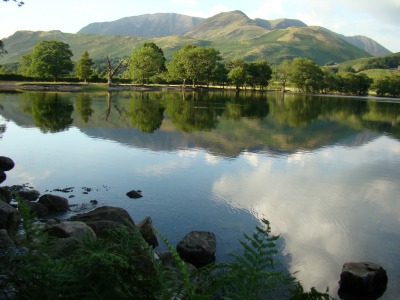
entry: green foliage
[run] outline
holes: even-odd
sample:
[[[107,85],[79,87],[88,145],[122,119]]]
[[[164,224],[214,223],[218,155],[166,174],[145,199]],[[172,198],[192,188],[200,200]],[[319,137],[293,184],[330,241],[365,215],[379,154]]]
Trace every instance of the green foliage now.
[[[243,251],[241,255],[232,255],[236,261],[227,265],[226,275],[227,277],[227,283],[223,291],[225,295],[228,299],[260,299],[263,297],[270,299],[279,299],[283,296],[294,280],[289,275],[274,269],[274,255],[278,253],[276,246],[276,242],[280,236],[272,236],[269,222],[263,218],[264,228],[258,225],[255,232],[250,236],[244,233],[245,241],[240,241]]]
[[[236,66],[238,67],[234,67],[228,74],[228,78],[232,84],[234,84],[236,88],[236,90],[239,90],[242,85],[246,82],[246,78],[247,74],[245,67],[241,66]]]
[[[199,82],[209,84],[212,80],[217,67],[217,62],[221,60],[219,51],[211,47],[204,47],[193,45],[185,45],[184,47],[174,53],[173,58],[168,65],[167,68],[170,74],[172,80],[190,80],[194,87],[198,81]]]
[[[316,92],[320,91],[323,80],[323,73],[320,67],[316,63],[309,59],[303,58],[295,58],[291,64],[290,81],[296,88],[303,92],[309,93],[310,92]]]
[[[152,43],[145,43],[143,46],[133,52],[131,56],[130,61],[129,67],[130,75],[134,82],[139,82],[143,84],[144,82],[149,80],[152,76],[160,75],[165,69],[165,59],[163,51],[156,44]]]
[[[61,77],[69,74],[73,69],[73,64],[71,58],[73,55],[68,44],[59,41],[53,40],[42,40],[34,47],[30,56],[31,61],[30,62],[29,70],[31,73],[33,75],[41,77],[50,77],[57,81]]]
[[[75,72],[79,79],[83,80],[86,82],[89,78],[89,77],[93,75],[94,71],[93,71],[92,67],[94,63],[90,57],[88,51],[85,51],[77,62],[76,65]]]
[[[389,77],[387,76],[379,78],[374,82],[374,87],[376,90],[376,94],[379,96],[384,96],[399,97],[400,95],[400,76],[397,76],[393,75]]]

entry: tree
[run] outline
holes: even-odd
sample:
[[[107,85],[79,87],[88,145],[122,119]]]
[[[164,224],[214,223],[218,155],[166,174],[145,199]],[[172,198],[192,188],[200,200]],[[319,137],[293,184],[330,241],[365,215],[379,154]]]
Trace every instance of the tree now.
[[[26,66],[32,76],[47,77],[52,77],[56,81],[61,77],[70,73],[73,69],[73,64],[71,58],[73,55],[70,49],[68,44],[59,41],[53,40],[42,40],[35,46],[30,54],[26,58],[26,62],[30,56],[31,61],[29,66]]]
[[[186,45],[174,53],[173,58],[167,67],[169,73],[172,79],[178,79],[183,80],[183,84],[184,86],[187,79],[192,81],[193,86],[195,86],[197,82],[202,81],[208,83],[211,81],[217,67],[217,63],[221,58],[219,53],[220,52],[211,47],[202,47],[194,45]]]
[[[228,73],[228,77],[231,82],[235,85],[236,89],[236,90],[240,90],[240,88],[246,81],[246,77],[247,73],[245,67],[243,66],[238,66],[234,68]]]
[[[152,43],[145,43],[144,45],[132,53],[130,60],[130,65],[129,72],[131,77],[134,81],[138,81],[144,84],[144,82],[153,76],[161,74],[165,69],[165,59],[163,51],[156,44]]]
[[[108,54],[105,58],[106,69],[107,83],[109,85],[111,85],[113,80],[113,77],[127,67],[127,63],[125,59],[121,59],[118,61],[116,61],[116,66],[113,67],[113,62],[110,56]]]
[[[301,91],[309,93],[310,92],[316,92],[320,90],[322,86],[323,78],[323,73],[320,67],[313,61],[306,58],[295,58],[291,64],[291,69],[290,80],[295,86],[297,88]]]
[[[340,82],[339,89],[340,92],[353,95],[363,96],[368,94],[368,91],[373,82],[373,80],[363,73],[355,74],[356,73],[347,72],[339,74],[340,77],[339,82]]]
[[[248,62],[245,64],[247,72],[247,76],[246,81],[254,90],[257,85],[259,86],[260,90],[263,90],[268,84],[268,83],[272,76],[272,71],[269,65],[266,61],[261,61],[259,62]]]
[[[388,95],[394,97],[399,97],[400,95],[400,76],[397,76],[393,75],[390,77],[386,76],[384,77],[378,78],[374,84],[374,87],[378,96],[384,96]]]
[[[12,1],[17,3],[19,5],[17,6],[21,6],[25,4],[24,3],[23,1],[13,0]],[[4,2],[8,2],[10,0],[3,0]]]
[[[8,53],[7,52],[4,48],[4,44],[0,39],[0,57],[4,54]]]
[[[292,66],[291,65],[292,61],[290,60],[284,60],[279,66],[278,65],[274,71],[273,76],[274,80],[281,84],[281,90],[284,94],[286,87],[288,81],[289,81],[291,74],[292,70]]]
[[[89,56],[89,55],[88,51],[84,51],[84,52],[78,61],[77,60],[76,68],[75,72],[79,79],[84,80],[84,82],[87,82],[87,80],[94,72],[92,68],[93,64],[94,64],[92,60]]]

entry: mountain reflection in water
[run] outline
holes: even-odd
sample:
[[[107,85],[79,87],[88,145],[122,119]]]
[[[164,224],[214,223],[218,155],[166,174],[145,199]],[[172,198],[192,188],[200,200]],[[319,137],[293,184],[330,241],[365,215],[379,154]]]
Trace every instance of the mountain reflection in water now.
[[[84,203],[96,197],[101,205],[116,205],[126,208],[137,222],[148,215],[152,216],[155,225],[175,244],[190,230],[213,230],[218,236],[218,260],[228,260],[227,254],[238,249],[238,240],[264,217],[270,221],[274,234],[282,234],[283,254],[290,254],[287,267],[308,287],[315,286],[323,291],[328,285],[335,298],[341,266],[346,261],[371,261],[382,264],[389,273],[388,290],[381,299],[395,299],[400,292],[399,276],[400,246],[400,142],[400,101],[379,99],[294,95],[273,94],[216,92],[209,93],[135,92],[103,93],[57,93],[25,92],[21,93],[0,93],[0,154],[12,157],[16,163],[15,169],[8,174],[7,185],[28,183],[42,192],[60,187],[75,186],[74,197],[69,199],[73,203]],[[132,189],[143,189],[144,198],[138,200],[127,199],[125,193]],[[94,187],[89,196],[80,192],[79,187]]]

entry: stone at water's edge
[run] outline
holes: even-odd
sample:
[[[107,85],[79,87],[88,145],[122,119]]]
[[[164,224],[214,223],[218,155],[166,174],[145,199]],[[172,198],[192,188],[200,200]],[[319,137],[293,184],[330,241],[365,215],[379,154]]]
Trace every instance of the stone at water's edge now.
[[[178,244],[176,248],[178,253],[183,260],[192,264],[197,267],[201,267],[207,265],[215,260],[216,244],[216,237],[214,233],[205,231],[192,231],[183,238]]]
[[[5,171],[9,171],[14,168],[15,164],[13,160],[11,158],[3,156],[0,156],[0,170]]]
[[[46,206],[45,206],[38,202],[33,202],[25,200],[24,199],[24,204],[29,208],[30,212],[37,216],[38,217],[42,217],[46,216],[49,212],[49,211]]]
[[[137,225],[137,227],[139,230],[142,236],[146,242],[154,248],[158,246],[159,244],[156,233],[152,225],[152,221],[151,217],[148,216]]]
[[[388,278],[385,269],[381,266],[377,264],[368,262],[348,262],[343,265],[339,283],[340,288],[338,292],[341,299],[361,299],[365,300],[372,299],[376,299],[381,296],[382,296],[386,289]]]
[[[82,240],[86,238],[96,238],[96,235],[92,229],[83,222],[79,221],[65,221],[55,224],[50,224],[46,226],[48,234],[55,237],[62,238],[74,237],[78,240]]]
[[[6,229],[11,236],[12,236],[17,232],[19,221],[20,223],[21,217],[19,211],[7,203],[3,201],[0,201],[0,229]]]
[[[38,203],[39,203],[43,205],[50,211],[56,211],[61,212],[68,211],[69,209],[69,204],[68,199],[65,198],[60,196],[48,194],[44,194],[39,198]]]
[[[35,201],[39,198],[40,194],[40,192],[32,189],[33,190],[21,190],[16,192],[17,195],[22,199],[29,201]]]

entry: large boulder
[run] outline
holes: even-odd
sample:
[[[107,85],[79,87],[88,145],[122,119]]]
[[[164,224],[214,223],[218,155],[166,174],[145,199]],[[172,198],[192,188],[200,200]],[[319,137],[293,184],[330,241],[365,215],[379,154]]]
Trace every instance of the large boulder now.
[[[377,264],[369,262],[348,262],[343,265],[339,283],[340,288],[338,292],[341,299],[376,299],[383,295],[386,289],[388,278],[386,272],[383,267]]]
[[[152,225],[152,221],[151,217],[148,216],[137,225],[137,227],[139,230],[142,236],[147,243],[155,248],[159,245],[159,244],[155,230],[153,226]]]
[[[0,201],[0,229],[5,229],[7,230],[9,234],[14,235],[17,231],[18,225],[21,219],[21,217],[19,211],[7,203],[3,201]]]
[[[13,160],[11,158],[3,156],[0,156],[0,170],[3,171],[9,171],[14,168],[15,164]]]
[[[178,243],[177,247],[177,251],[180,256],[183,260],[192,264],[197,267],[201,267],[207,265],[215,260],[216,244],[216,237],[214,233],[206,231],[193,231],[188,234]]]
[[[65,198],[60,196],[49,194],[44,194],[39,198],[38,202],[43,205],[50,211],[60,212],[64,212],[69,210],[69,204],[68,199]]]
[[[82,240],[86,238],[96,238],[96,235],[92,229],[87,225],[83,222],[79,221],[64,221],[59,223],[47,225],[47,233],[51,236],[61,238],[65,238],[72,237],[78,240]]]
[[[40,192],[36,190],[32,189],[28,190],[21,190],[16,192],[16,195],[21,199],[29,201],[35,201],[39,198],[40,194]]]
[[[99,237],[107,236],[109,230],[122,227],[127,227],[133,229],[135,228],[135,224],[127,211],[121,208],[108,206],[101,206],[89,212],[77,215],[70,219],[76,221],[81,221],[87,224],[96,234]]]

